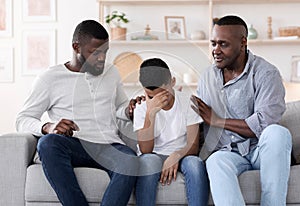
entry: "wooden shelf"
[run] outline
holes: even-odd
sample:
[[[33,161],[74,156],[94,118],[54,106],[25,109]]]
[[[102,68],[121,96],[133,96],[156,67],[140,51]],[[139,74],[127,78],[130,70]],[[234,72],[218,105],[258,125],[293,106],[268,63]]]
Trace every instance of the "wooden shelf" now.
[[[130,40],[120,41],[116,41],[112,40],[114,41],[110,41],[111,45],[149,45],[171,45],[169,46],[175,45],[173,46],[180,45],[188,45],[192,44],[200,46],[209,46],[209,40],[201,40],[197,41],[187,40]]]
[[[246,0],[248,1],[244,0],[211,0],[213,4],[227,4],[225,3],[232,4],[255,4],[253,3],[258,4],[262,4],[279,3],[299,3],[300,1],[300,0]]]
[[[172,5],[176,4],[176,5],[180,4],[185,5],[206,4],[210,1],[208,0],[98,0],[99,4],[106,5]]]
[[[189,40],[128,40],[118,41],[112,40],[114,41],[110,41],[111,45],[133,45],[131,46],[138,45],[136,46],[143,45],[167,45],[171,46],[182,45],[188,45],[193,44],[199,46],[209,46],[210,43],[209,40],[201,40],[197,41]],[[286,40],[260,39],[256,39],[252,40],[248,40],[248,44],[251,45],[273,45],[296,44],[300,44],[300,39]]]
[[[300,44],[300,39],[285,40],[281,39],[283,40],[277,39],[276,40],[270,39],[256,39],[252,40],[248,40],[249,45],[260,45],[258,44],[267,45],[279,45],[283,44],[281,45],[288,44]]]
[[[300,0],[246,0],[196,0],[97,0],[100,4],[107,5],[128,5],[133,4],[138,5],[136,4],[143,5],[159,5],[188,4],[206,4],[210,3],[217,4],[224,4],[228,3],[233,4],[231,3],[243,4],[262,3],[260,4],[279,3],[299,3],[300,1]]]

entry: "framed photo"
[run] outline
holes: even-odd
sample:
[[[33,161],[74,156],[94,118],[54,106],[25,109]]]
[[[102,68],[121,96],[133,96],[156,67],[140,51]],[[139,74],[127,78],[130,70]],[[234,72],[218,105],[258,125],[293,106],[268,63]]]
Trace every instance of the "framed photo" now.
[[[0,82],[13,82],[13,75],[14,71],[13,60],[13,48],[11,47],[0,47]]]
[[[0,0],[0,37],[8,37],[12,35],[12,1],[10,0]]]
[[[23,0],[23,17],[24,21],[37,22],[51,21],[55,21],[56,19],[56,0]]]
[[[300,82],[300,56],[292,56],[292,64],[291,79],[292,82]]]
[[[166,38],[169,40],[179,40],[186,39],[186,33],[185,18],[182,16],[165,16],[165,20]]]
[[[23,45],[22,66],[23,71],[22,72],[23,75],[35,75],[46,69],[51,66],[55,65],[56,61],[56,34],[55,30],[29,30],[23,32],[23,37],[22,41]]]

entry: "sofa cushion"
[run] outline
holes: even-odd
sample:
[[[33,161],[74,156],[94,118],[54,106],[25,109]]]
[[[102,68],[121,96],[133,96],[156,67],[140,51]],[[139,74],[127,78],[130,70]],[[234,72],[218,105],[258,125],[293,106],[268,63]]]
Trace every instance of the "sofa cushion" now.
[[[25,198],[26,202],[58,202],[57,196],[54,191],[51,187],[46,178],[43,172],[42,165],[40,164],[35,164],[27,167],[27,173],[25,189]],[[100,202],[100,201],[109,182],[109,178],[106,172],[102,170],[90,168],[75,168],[75,173],[77,177],[80,186],[83,192],[86,196],[89,202]]]
[[[25,191],[25,199],[27,203],[50,202],[58,202],[57,196],[51,187],[43,173],[42,164],[34,164],[27,168],[27,173]],[[78,180],[80,186],[87,199],[91,203],[100,203],[107,186],[109,183],[109,178],[106,172],[102,170],[90,168],[75,168],[75,173]],[[168,204],[172,205],[181,204],[187,204],[185,193],[185,186],[182,174],[178,174],[177,180],[170,185],[164,186],[159,185],[159,191],[157,197],[157,204]],[[134,204],[135,202],[133,194],[129,201],[129,204]]]
[[[286,108],[287,106],[285,113],[284,112],[281,122],[279,123],[287,128],[288,128],[292,135],[293,150],[292,152],[296,163],[299,164],[300,162],[300,101],[296,101],[294,102],[290,102],[286,104]]]

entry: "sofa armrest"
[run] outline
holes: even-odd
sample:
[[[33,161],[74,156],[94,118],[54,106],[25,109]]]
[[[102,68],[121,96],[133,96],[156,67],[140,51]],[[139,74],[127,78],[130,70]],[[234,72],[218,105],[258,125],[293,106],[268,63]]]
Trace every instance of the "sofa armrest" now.
[[[11,206],[20,206],[25,205],[25,186],[26,172],[27,168],[32,161],[33,156],[36,149],[37,139],[33,135],[26,133],[11,133],[9,134],[5,134],[0,136],[0,152],[1,150],[0,165],[1,169],[0,176],[0,205]]]

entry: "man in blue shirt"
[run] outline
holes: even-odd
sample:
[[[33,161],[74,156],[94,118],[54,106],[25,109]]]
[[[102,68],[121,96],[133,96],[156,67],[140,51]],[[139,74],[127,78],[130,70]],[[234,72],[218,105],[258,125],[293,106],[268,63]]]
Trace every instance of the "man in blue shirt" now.
[[[291,136],[287,129],[277,124],[285,110],[285,92],[280,74],[277,68],[262,58],[254,55],[247,48],[247,24],[238,16],[225,16],[217,21],[213,28],[211,43],[214,63],[201,77],[198,84],[197,95],[192,97],[194,104],[193,108],[204,120],[205,143],[201,152],[202,158],[209,156],[206,162],[207,170],[210,181],[212,195],[215,205],[230,206],[240,206],[245,204],[239,185],[238,176],[245,171],[255,169],[260,170],[261,184],[262,188],[261,201],[261,206],[272,205],[284,206],[286,202],[287,188],[290,168]]]

